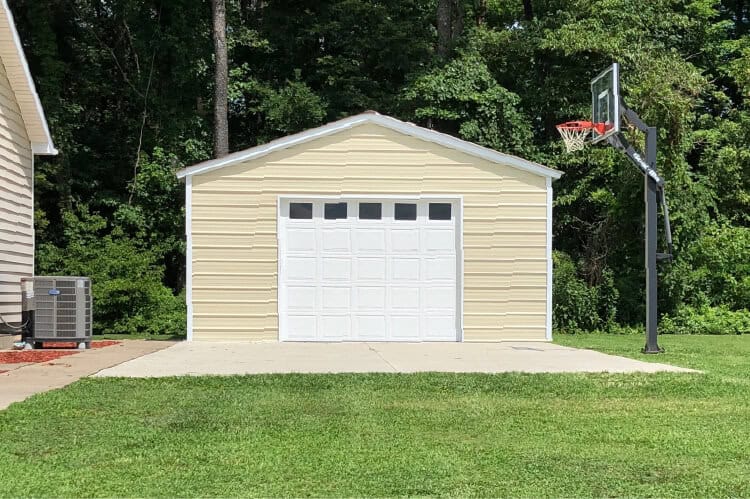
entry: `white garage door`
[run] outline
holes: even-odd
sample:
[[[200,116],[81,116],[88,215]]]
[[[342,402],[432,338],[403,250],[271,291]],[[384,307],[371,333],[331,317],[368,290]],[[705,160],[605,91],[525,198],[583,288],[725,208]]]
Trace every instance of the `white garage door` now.
[[[461,267],[460,234],[460,203],[454,199],[281,199],[279,203],[279,311],[280,339],[290,341],[460,341],[460,297],[458,292]]]

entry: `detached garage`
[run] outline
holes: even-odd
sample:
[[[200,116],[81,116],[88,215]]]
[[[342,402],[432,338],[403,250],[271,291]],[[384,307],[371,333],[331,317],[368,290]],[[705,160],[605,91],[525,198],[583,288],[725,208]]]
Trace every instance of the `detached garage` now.
[[[559,171],[375,113],[365,113],[184,169],[177,176],[186,180],[187,282],[188,339],[199,341],[486,341],[551,339],[551,246],[552,180],[561,177]]]

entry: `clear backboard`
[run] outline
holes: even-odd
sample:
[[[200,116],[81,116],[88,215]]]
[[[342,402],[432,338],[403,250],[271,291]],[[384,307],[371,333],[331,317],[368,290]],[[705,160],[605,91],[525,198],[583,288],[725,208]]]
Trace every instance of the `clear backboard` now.
[[[617,63],[613,63],[610,67],[592,79],[591,83],[592,97],[592,122],[595,126],[592,130],[592,143],[600,142],[613,134],[619,132],[621,120],[620,109],[619,66]]]

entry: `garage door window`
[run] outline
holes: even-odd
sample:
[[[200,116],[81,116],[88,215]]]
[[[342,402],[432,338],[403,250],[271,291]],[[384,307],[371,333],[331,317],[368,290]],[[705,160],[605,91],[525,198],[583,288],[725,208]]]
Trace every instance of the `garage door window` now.
[[[429,203],[429,220],[451,220],[451,203]]]
[[[347,218],[347,202],[342,202],[340,203],[325,203],[324,212],[324,217],[326,220],[345,219]]]
[[[395,220],[417,220],[417,204],[408,203],[395,203]]]
[[[380,220],[382,217],[382,203],[359,203],[359,218],[363,220]]]
[[[312,219],[312,203],[290,203],[290,219]]]

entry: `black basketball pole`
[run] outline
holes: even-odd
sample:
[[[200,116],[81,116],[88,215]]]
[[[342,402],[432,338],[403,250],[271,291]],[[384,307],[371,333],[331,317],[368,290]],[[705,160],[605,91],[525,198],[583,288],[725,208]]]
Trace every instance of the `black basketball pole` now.
[[[656,181],[649,175],[644,175],[645,205],[645,259],[646,281],[646,343],[643,353],[660,353],[664,351],[658,346],[658,338],[657,325],[658,317],[657,242],[657,205],[658,201],[657,192],[659,188]],[[656,154],[657,150],[656,143],[657,139],[656,128],[649,126],[646,135],[647,163],[656,172]]]
[[[663,349],[658,346],[658,306],[657,299],[658,295],[657,262],[663,260],[671,260],[671,238],[663,179],[659,176],[656,168],[657,160],[657,129],[646,125],[635,112],[625,107],[624,103],[620,105],[624,116],[637,128],[646,134],[646,160],[632,147],[622,133],[614,134],[607,139],[609,143],[626,154],[629,158],[644,174],[645,234],[646,305],[646,342],[643,352],[651,354],[662,353]],[[657,245],[658,205],[661,201],[663,206],[668,253],[662,254],[657,252]]]

